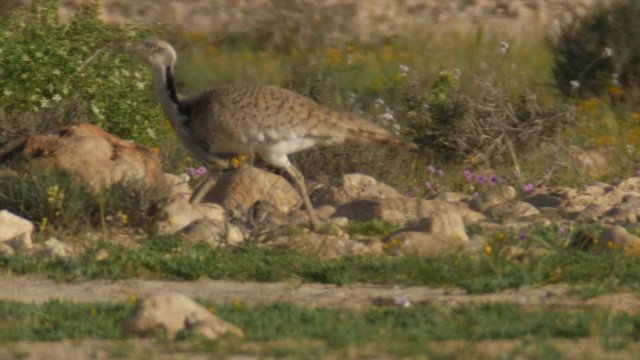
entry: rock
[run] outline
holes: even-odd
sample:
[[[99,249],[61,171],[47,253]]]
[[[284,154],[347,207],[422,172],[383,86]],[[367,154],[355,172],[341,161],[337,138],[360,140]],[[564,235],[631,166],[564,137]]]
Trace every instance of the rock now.
[[[429,257],[458,252],[464,250],[468,246],[468,242],[461,239],[454,235],[447,237],[439,234],[435,234],[413,231],[404,231],[388,237],[385,241],[384,249],[391,255],[414,255]]]
[[[34,230],[34,226],[33,223],[12,213],[7,210],[0,210],[0,243],[7,245],[14,250],[28,250],[32,248],[32,234]]]
[[[338,207],[334,215],[336,217],[345,217],[352,221],[370,221],[375,219],[400,223],[405,223],[410,213],[416,214],[415,199],[409,199],[395,198],[387,199],[357,199]]]
[[[74,255],[74,251],[73,247],[69,244],[61,241],[56,238],[52,237],[45,241],[42,251],[44,254],[54,258],[65,258],[70,257]]]
[[[317,201],[318,205],[331,205],[337,207],[353,202],[357,199],[374,199],[378,200],[393,199],[407,199],[404,195],[388,185],[381,183],[369,176],[361,174],[349,174],[342,177],[340,185],[330,187],[322,193]]]
[[[212,314],[200,304],[183,295],[176,293],[161,293],[151,296],[141,301],[133,312],[123,321],[122,326],[123,331],[141,336],[148,336],[159,330],[163,330],[169,339],[174,339],[177,334],[182,331],[190,331],[212,340],[216,340],[226,333],[230,333],[240,338],[244,337],[242,330],[230,323],[220,319]]]
[[[411,223],[403,230],[408,231],[418,231],[438,235],[445,239],[452,238],[458,239],[462,242],[468,242],[469,238],[466,232],[463,220],[459,213],[452,209],[445,210],[441,211],[433,212],[429,217],[425,217]]]
[[[497,186],[484,193],[480,194],[469,201],[469,206],[472,210],[486,214],[487,211],[492,208],[506,203],[516,198],[516,190],[511,186],[505,185],[507,186]]]
[[[188,202],[191,196],[192,191],[189,185],[189,176],[185,174],[176,175],[168,173],[164,173],[165,180],[169,188],[170,196],[171,199],[178,200],[184,202]]]
[[[301,203],[301,199],[298,193],[292,185],[284,178],[264,170],[248,166],[244,166],[232,171],[227,172],[220,177],[215,185],[203,198],[203,202],[209,202],[216,203],[222,206],[226,209],[232,209],[237,211],[242,214],[247,214],[253,204],[259,201],[263,201],[269,203],[281,212],[286,214],[298,207]]]
[[[185,236],[193,243],[203,242],[209,244],[210,246],[231,245],[238,245],[244,241],[244,237],[239,229],[235,226],[219,220],[211,220],[206,218],[202,218],[193,222],[177,233]]]
[[[312,233],[293,236],[282,236],[268,241],[268,245],[289,249],[304,254],[316,255],[324,259],[334,258],[345,255],[364,254],[374,254],[378,255],[382,254],[382,244],[379,240],[370,238],[354,239],[348,239],[342,236],[328,235]]]
[[[542,208],[555,208],[560,206],[562,202],[559,198],[551,195],[539,193],[524,197],[523,201],[530,204],[539,209]]]
[[[193,205],[179,200],[175,200],[169,204],[163,209],[165,213],[164,220],[159,222],[158,231],[158,235],[174,235],[197,220],[206,219],[216,222],[226,222],[226,212],[219,204],[197,204]]]
[[[151,149],[114,137],[93,124],[78,124],[56,128],[48,133],[24,137],[10,142],[0,149],[0,164],[20,164],[28,160],[32,165],[45,169],[53,168],[70,173],[96,190],[120,181],[142,182],[150,186],[166,185],[165,177],[162,171],[159,157]]]
[[[504,246],[500,251],[499,255],[507,260],[515,260],[527,264],[534,262],[546,255],[549,254],[549,250],[544,248],[537,247],[529,248],[524,248],[516,246]]]
[[[622,226],[617,225],[611,227],[603,232],[594,247],[597,250],[603,251],[612,250],[622,250],[631,253],[638,253],[640,250],[640,237],[631,234]]]

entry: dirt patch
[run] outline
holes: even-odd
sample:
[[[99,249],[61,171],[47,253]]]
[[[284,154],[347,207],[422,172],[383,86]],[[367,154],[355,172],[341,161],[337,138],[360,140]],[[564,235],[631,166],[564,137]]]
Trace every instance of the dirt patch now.
[[[395,297],[404,296],[413,304],[425,304],[451,307],[499,302],[514,304],[525,307],[595,307],[634,312],[640,311],[640,294],[629,292],[603,295],[583,300],[578,294],[578,288],[562,284],[506,290],[498,293],[484,294],[469,294],[462,289],[453,288],[404,287],[358,284],[342,286],[291,281],[268,283],[202,279],[195,281],[150,280],[136,279],[117,281],[79,281],[60,283],[42,277],[28,276],[2,275],[0,279],[0,299],[40,303],[53,299],[81,302],[125,302],[133,295],[140,298],[159,292],[177,292],[193,298],[198,298],[218,304],[228,304],[239,301],[248,306],[282,301],[309,308],[324,307],[339,307],[358,309],[390,304]]]

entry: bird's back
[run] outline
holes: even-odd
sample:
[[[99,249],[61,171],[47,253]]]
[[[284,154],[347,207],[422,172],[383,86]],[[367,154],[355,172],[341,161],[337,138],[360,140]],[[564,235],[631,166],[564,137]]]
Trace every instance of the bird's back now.
[[[212,89],[186,102],[190,110],[194,135],[220,151],[250,152],[260,147],[282,142],[306,140],[309,145],[298,149],[293,149],[290,153],[312,146],[338,144],[347,142],[356,143],[381,143],[398,147],[415,148],[414,144],[405,142],[397,138],[382,128],[356,116],[332,110],[315,102],[311,99],[286,89],[263,85],[225,87]]]

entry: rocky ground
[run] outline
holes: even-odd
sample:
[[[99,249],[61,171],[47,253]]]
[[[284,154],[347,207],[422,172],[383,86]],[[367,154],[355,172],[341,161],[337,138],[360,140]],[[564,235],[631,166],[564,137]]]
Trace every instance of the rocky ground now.
[[[126,177],[151,184],[165,184],[171,188],[173,201],[165,209],[168,215],[161,226],[161,233],[183,235],[195,242],[205,242],[215,246],[232,246],[249,238],[268,244],[327,257],[361,253],[432,256],[452,251],[479,251],[483,238],[467,235],[469,225],[489,231],[504,227],[520,233],[553,222],[569,229],[580,221],[598,222],[606,228],[586,245],[594,251],[640,251],[640,239],[625,230],[639,221],[640,178],[624,179],[612,184],[594,183],[582,189],[539,187],[527,193],[507,183],[498,185],[478,196],[460,193],[442,193],[428,199],[409,197],[362,174],[347,174],[338,185],[319,189],[315,205],[321,218],[336,225],[322,234],[304,234],[288,236],[277,230],[282,225],[306,221],[306,213],[295,209],[301,204],[298,195],[284,179],[255,168],[245,167],[225,174],[206,198],[208,204],[192,206],[186,202],[190,192],[185,175],[163,174],[157,155],[147,149],[122,141],[91,126],[82,125],[57,130],[46,136],[19,139],[0,150],[0,164],[13,164],[26,157],[45,166],[53,166],[70,171],[93,186],[112,183]],[[358,309],[396,303],[400,298],[414,304],[434,304],[445,307],[491,302],[515,303],[526,308],[600,307],[633,312],[640,310],[640,297],[634,293],[620,293],[582,299],[568,285],[552,285],[471,296],[461,289],[414,287],[401,288],[357,284],[344,287],[294,282],[265,283],[201,280],[191,282],[135,279],[120,281],[81,281],[58,283],[40,277],[4,275],[0,277],[0,299],[39,303],[52,299],[70,300],[75,302],[126,301],[131,294],[143,298],[159,293],[178,293],[219,303],[231,303],[238,300],[249,305],[285,300],[306,307],[336,306]],[[345,0],[326,2],[327,6],[313,11],[322,19],[337,10],[352,14],[354,36],[364,42],[402,35],[421,26],[429,19],[438,24],[472,24],[479,19],[488,19],[501,26],[524,28],[530,25],[552,24],[581,14],[593,1],[385,1],[357,2]],[[207,1],[138,2],[106,0],[100,2],[105,20],[116,23],[133,20],[145,25],[165,20],[185,31],[230,34],[269,26],[276,2],[231,0]],[[30,359],[108,358],[123,344],[109,341],[86,340],[81,342],[37,343],[22,342],[0,346],[0,358],[23,353]],[[64,239],[35,244],[31,240],[34,224],[3,212],[0,216],[0,251],[5,253],[46,251],[55,256],[71,256],[79,250]],[[351,221],[381,219],[401,223],[402,230],[386,239],[346,235],[339,227]],[[575,358],[610,356],[592,339],[561,342],[567,356]],[[154,358],[177,358],[160,351],[152,339],[127,342],[133,358],[154,354]],[[516,344],[505,340],[472,344],[489,357],[501,355]],[[546,249],[512,247],[502,256],[534,259]],[[440,349],[468,347],[464,342],[437,343]],[[601,155],[581,153],[577,158],[587,158],[586,163]],[[325,35],[333,41],[344,41],[338,33]],[[309,20],[311,16],[290,23],[294,27]],[[639,345],[631,345],[626,353],[633,354]],[[66,8],[80,1],[62,1]],[[600,157],[594,162],[606,165],[607,160]]]

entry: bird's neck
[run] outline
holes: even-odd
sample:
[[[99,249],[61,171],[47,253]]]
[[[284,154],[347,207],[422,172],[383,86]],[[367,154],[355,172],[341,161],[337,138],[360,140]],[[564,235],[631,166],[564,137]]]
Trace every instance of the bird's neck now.
[[[171,124],[175,131],[178,131],[184,127],[184,123],[188,115],[183,112],[184,107],[178,98],[175,83],[172,66],[168,66],[164,68],[158,67],[154,69],[155,90],[160,98],[162,108],[169,119]]]

